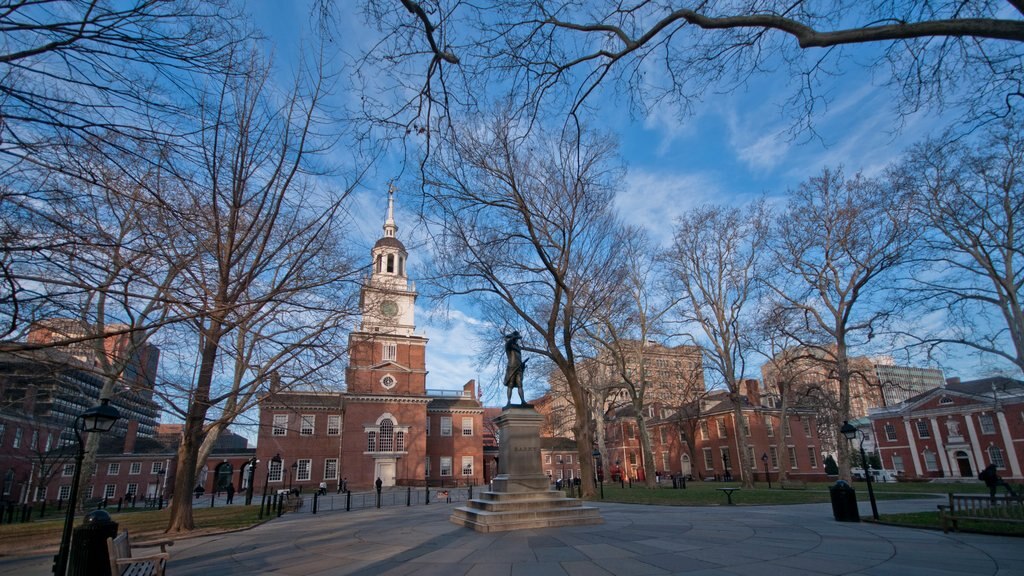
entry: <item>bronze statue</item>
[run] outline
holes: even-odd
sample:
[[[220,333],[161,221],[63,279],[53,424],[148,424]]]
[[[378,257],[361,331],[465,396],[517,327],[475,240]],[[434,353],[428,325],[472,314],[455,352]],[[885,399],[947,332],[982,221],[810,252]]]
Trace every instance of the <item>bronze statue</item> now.
[[[520,399],[520,406],[529,406],[524,397],[523,384],[523,380],[526,364],[522,357],[522,351],[519,342],[521,336],[518,331],[514,331],[509,334],[503,336],[505,340],[505,350],[507,358],[507,365],[504,380],[504,384],[507,388],[507,398],[508,403],[506,407],[511,406],[513,388],[517,389]]]

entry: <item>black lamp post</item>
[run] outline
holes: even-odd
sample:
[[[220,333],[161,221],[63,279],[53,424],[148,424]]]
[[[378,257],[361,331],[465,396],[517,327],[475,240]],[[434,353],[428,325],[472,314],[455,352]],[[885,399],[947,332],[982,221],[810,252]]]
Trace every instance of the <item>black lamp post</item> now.
[[[603,483],[603,468],[601,460],[601,454],[599,450],[595,449],[592,454],[595,462],[595,481],[600,487],[600,491],[601,499],[604,500]]]
[[[768,467],[768,463],[769,457],[765,451],[762,455],[761,459],[763,463],[765,471],[765,475],[768,483],[768,488],[771,489],[771,484]]]
[[[289,492],[293,486],[293,482],[297,473],[298,466],[297,462],[293,462],[291,466],[291,473],[289,476]]]
[[[158,510],[162,510],[165,496],[166,478],[166,470],[162,468],[157,471],[159,488],[158,501]]]
[[[254,486],[253,485],[255,469],[258,462],[254,455],[249,461],[248,476],[245,504],[247,506],[252,504]]]
[[[270,460],[270,462],[267,467],[266,477],[263,491],[263,495],[261,503],[260,516],[258,517],[262,518],[267,499],[267,495],[269,484],[269,479],[271,471],[275,464],[280,467],[282,460],[279,454],[275,454]],[[269,510],[267,512],[269,515]]]
[[[73,427],[78,443],[78,448],[75,458],[75,467],[62,536],[58,554],[55,558],[53,572],[55,576],[62,576],[66,574],[69,556],[72,527],[74,522],[75,512],[81,476],[81,471],[85,450],[82,432],[95,432],[102,433],[110,431],[120,416],[116,408],[109,405],[109,399],[103,398],[100,405],[92,407],[76,417]]]
[[[845,420],[844,423],[840,430],[841,434],[852,444],[853,439],[860,434],[859,447],[861,456],[864,466],[867,485],[872,511],[873,519],[877,521],[879,518],[875,496],[873,490],[872,476],[870,468],[870,464],[867,460],[864,448],[864,442],[868,435]]]

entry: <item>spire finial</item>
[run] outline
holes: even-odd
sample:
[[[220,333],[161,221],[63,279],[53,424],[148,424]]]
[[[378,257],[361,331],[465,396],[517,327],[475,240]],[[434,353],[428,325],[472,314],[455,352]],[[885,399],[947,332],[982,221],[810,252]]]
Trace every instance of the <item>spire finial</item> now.
[[[394,194],[398,190],[393,181],[389,182],[388,195],[388,206],[386,220],[383,227],[385,232],[385,237],[395,237],[398,228],[394,220]]]

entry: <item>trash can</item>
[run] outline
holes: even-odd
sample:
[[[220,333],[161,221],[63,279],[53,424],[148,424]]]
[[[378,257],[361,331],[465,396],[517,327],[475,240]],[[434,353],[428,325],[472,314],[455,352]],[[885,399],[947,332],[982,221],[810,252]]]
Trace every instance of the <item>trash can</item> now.
[[[103,510],[96,510],[86,515],[82,525],[74,528],[70,550],[69,567],[68,574],[74,576],[111,576],[110,564],[106,539],[117,536],[118,524],[112,520],[109,514]]]
[[[847,482],[840,480],[829,488],[834,517],[836,521],[845,522],[859,522],[860,520],[855,491]]]

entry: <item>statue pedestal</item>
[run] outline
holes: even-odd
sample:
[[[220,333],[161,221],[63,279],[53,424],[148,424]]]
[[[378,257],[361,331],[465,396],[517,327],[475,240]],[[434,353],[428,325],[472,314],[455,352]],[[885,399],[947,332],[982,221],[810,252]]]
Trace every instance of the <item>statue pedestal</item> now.
[[[499,474],[493,479],[493,491],[484,491],[478,499],[470,500],[466,506],[456,508],[449,520],[454,523],[469,527],[480,532],[491,532],[550,527],[595,524],[603,522],[596,507],[584,506],[582,500],[564,497],[564,492],[551,490],[548,477],[542,472],[540,434],[543,417],[530,407],[513,406],[505,409],[495,421],[499,428]]]

